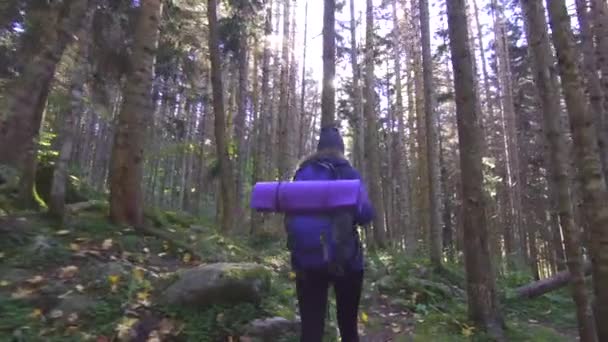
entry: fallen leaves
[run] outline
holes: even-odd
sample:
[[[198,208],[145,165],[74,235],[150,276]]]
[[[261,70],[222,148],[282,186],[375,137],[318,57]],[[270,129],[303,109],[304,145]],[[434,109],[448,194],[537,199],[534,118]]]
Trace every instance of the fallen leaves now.
[[[38,285],[44,282],[45,280],[45,278],[39,275],[37,275],[31,278],[26,280],[27,283],[31,285]]]
[[[475,327],[473,326],[469,326],[465,324],[465,325],[462,326],[461,333],[463,336],[468,337],[472,336],[474,333]]]
[[[70,265],[65,267],[60,268],[59,274],[59,278],[64,279],[69,279],[74,277],[79,270],[78,266]]]
[[[185,263],[189,263],[191,261],[192,257],[189,253],[185,253],[182,258],[182,261]]]
[[[101,246],[102,250],[106,250],[106,251],[112,248],[113,244],[113,240],[111,239],[105,239],[102,244]]]
[[[367,324],[369,320],[369,319],[368,315],[364,312],[361,312],[360,319],[361,317],[361,322],[365,324]]]
[[[144,280],[144,270],[142,269],[143,268],[137,267],[133,269],[133,276],[136,281],[141,282]]]
[[[11,294],[11,298],[16,299],[23,299],[28,298],[35,292],[31,289],[27,289],[19,287],[12,293]]]
[[[56,232],[55,231],[55,235],[60,236],[65,236],[70,234],[70,231],[68,230],[60,230]]]
[[[115,330],[117,334],[118,339],[122,341],[127,341],[133,335],[134,331],[133,332],[133,327],[138,320],[135,318],[127,317],[123,317],[121,321],[117,326]]]
[[[53,319],[57,319],[63,317],[64,314],[63,311],[56,309],[57,310],[53,310],[49,313],[49,317]]]
[[[1,259],[5,257],[5,253],[4,252],[0,252],[0,259]]]
[[[7,280],[4,280],[0,281],[0,287],[6,287],[10,285],[10,282],[6,281]]]
[[[138,303],[145,306],[149,306],[150,304],[150,295],[148,292],[142,291],[140,292],[138,292],[136,296],[137,298]]]
[[[71,313],[67,318],[67,322],[71,324],[75,324],[78,321],[79,317],[77,313]]]
[[[110,282],[111,290],[112,292],[116,292],[118,288],[118,284],[120,280],[120,276],[118,275],[110,275],[108,278],[109,284]]]
[[[30,315],[31,318],[37,319],[41,317],[43,313],[41,309],[37,308],[35,309],[34,309]]]

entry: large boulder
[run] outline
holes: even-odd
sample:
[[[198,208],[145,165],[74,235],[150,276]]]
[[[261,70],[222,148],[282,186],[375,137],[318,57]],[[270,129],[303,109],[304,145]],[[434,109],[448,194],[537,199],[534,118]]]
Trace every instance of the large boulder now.
[[[261,265],[253,263],[216,263],[178,272],[178,280],[165,290],[165,299],[168,304],[193,306],[197,307],[218,304],[233,304],[245,302],[260,303],[264,293],[270,286],[270,272]]]

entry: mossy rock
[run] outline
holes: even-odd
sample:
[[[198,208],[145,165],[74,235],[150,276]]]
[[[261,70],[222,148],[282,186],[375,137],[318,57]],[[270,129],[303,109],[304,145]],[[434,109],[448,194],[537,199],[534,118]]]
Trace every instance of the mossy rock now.
[[[260,303],[270,287],[271,272],[261,265],[253,263],[215,263],[179,272],[179,279],[165,291],[165,299],[168,304],[198,307],[204,307],[210,305],[220,305],[244,303]]]

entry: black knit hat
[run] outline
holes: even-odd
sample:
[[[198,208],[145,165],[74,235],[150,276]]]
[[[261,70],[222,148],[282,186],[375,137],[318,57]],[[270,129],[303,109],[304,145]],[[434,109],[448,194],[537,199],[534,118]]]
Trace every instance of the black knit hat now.
[[[317,151],[328,149],[334,149],[344,153],[345,149],[344,143],[339,131],[337,127],[333,126],[327,126],[322,128],[321,129],[318,145],[317,147]]]

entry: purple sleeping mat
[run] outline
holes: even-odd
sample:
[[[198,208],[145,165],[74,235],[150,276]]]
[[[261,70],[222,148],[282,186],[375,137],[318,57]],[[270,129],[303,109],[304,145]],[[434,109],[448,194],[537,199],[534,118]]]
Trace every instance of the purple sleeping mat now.
[[[282,182],[261,182],[256,184],[252,190],[251,207],[257,211],[264,212],[305,213],[319,213],[326,212],[338,209],[353,208],[359,206],[361,188],[361,184],[360,180],[330,180],[326,181],[304,181]]]

